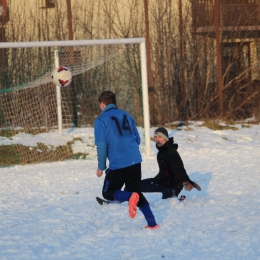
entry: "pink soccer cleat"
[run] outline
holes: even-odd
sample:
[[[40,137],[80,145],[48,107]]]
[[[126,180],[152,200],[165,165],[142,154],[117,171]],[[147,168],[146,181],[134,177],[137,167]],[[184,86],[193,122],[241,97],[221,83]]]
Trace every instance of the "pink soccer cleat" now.
[[[133,192],[129,200],[129,214],[130,218],[134,218],[136,216],[137,212],[137,206],[136,206],[139,200],[139,194],[135,192]]]
[[[158,223],[156,226],[152,227],[148,226],[148,225],[143,228],[145,229],[149,229],[154,230],[159,228],[159,227]]]

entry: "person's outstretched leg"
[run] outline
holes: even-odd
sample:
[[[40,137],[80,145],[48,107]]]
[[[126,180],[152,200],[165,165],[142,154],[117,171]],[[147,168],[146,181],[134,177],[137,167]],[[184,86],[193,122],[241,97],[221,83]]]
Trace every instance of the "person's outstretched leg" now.
[[[141,192],[148,193],[148,192],[151,193],[156,192],[161,193],[163,188],[162,186],[158,185],[157,181],[153,178],[147,178],[149,179],[145,179],[141,180]]]

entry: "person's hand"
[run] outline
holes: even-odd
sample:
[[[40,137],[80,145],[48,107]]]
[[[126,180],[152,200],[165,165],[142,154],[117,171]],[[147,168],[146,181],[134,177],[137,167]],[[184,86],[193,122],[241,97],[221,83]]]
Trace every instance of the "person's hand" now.
[[[187,181],[183,182],[184,189],[190,191],[193,189],[194,186],[198,191],[201,191],[201,187],[196,183],[192,181]]]
[[[99,177],[101,177],[103,173],[103,171],[99,169],[97,169],[96,175]]]
[[[183,181],[183,186],[185,190],[191,191],[193,188],[193,187],[189,181],[185,181],[184,183]]]

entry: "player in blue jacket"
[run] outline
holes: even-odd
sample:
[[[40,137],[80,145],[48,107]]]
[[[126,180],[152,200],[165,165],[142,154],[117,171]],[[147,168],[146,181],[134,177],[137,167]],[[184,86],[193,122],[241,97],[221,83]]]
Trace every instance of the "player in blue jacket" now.
[[[157,224],[148,202],[141,192],[140,184],[141,180],[141,166],[142,158],[139,149],[140,137],[133,118],[126,112],[116,107],[116,96],[110,91],[104,91],[99,97],[98,101],[102,112],[100,116],[94,121],[94,128],[95,144],[97,148],[98,164],[98,168],[96,174],[100,178],[105,170],[106,175],[104,181],[102,192],[104,198],[110,201],[118,201],[122,202],[127,201],[129,202],[129,214],[131,218],[135,218],[138,206],[147,221],[146,228],[153,229],[159,228]],[[123,191],[121,190],[124,185],[127,191]],[[106,164],[108,158],[109,164],[109,168]]]

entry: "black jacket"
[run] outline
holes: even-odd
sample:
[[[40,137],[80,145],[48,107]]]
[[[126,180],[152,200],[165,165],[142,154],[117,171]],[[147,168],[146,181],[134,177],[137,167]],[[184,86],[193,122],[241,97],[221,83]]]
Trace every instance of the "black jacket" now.
[[[156,146],[159,151],[157,155],[157,160],[159,168],[159,172],[155,177],[156,181],[160,184],[164,186],[171,187],[173,187],[176,192],[178,193],[182,190],[184,181],[190,181],[185,169],[181,158],[178,152],[177,153],[178,145],[179,144],[175,144],[172,136],[164,145],[160,147]]]

